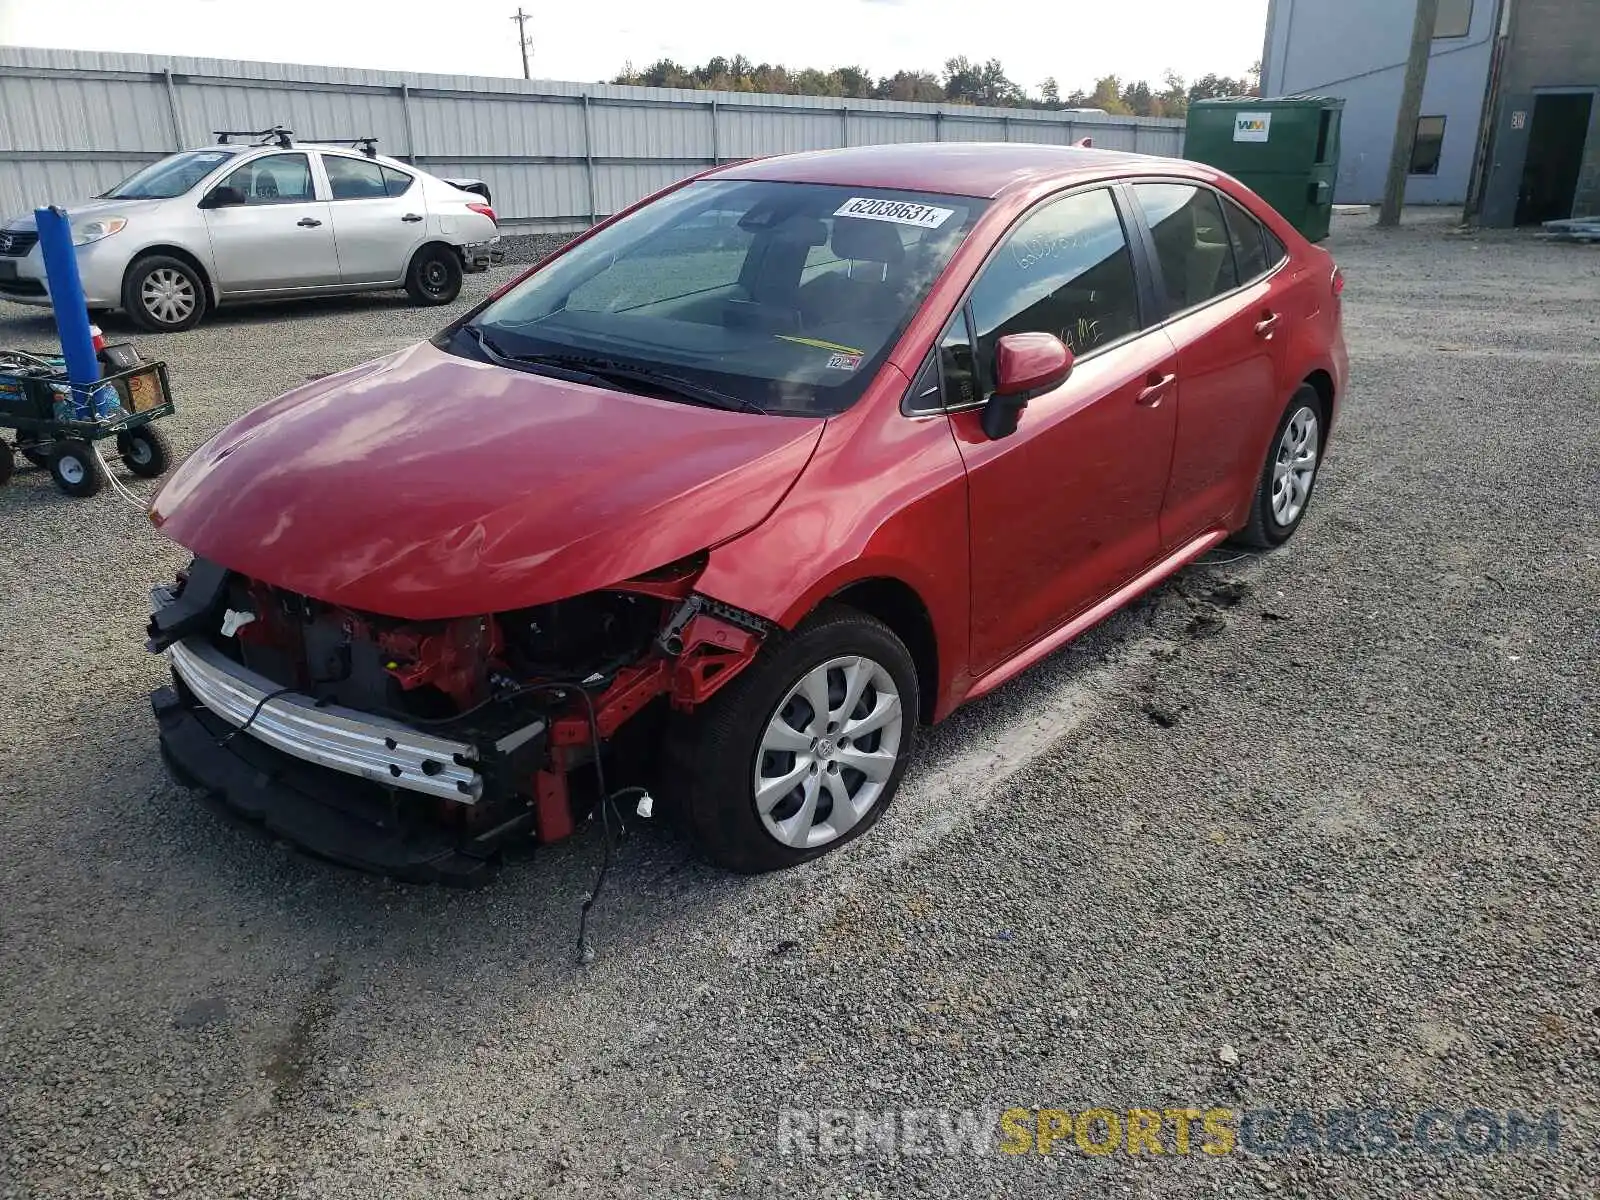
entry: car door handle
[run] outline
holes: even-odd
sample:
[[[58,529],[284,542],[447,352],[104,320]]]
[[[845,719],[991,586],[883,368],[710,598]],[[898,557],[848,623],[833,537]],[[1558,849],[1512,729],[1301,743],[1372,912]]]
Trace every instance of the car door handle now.
[[[1269,313],[1254,326],[1256,335],[1265,338],[1270,339],[1281,319],[1279,314]]]
[[[401,219],[404,222],[419,222],[424,219],[421,215],[413,213],[409,213],[404,215]]]
[[[1147,379],[1147,386],[1138,393],[1137,402],[1140,406],[1157,407],[1178,378],[1175,373],[1164,374],[1152,371]]]
[[[320,226],[323,223],[317,219],[309,217],[303,217],[296,223],[302,227],[312,228]]]

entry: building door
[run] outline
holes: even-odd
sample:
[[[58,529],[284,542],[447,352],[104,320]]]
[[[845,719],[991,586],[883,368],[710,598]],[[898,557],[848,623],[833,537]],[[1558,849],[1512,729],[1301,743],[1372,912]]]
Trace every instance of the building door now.
[[[1515,218],[1517,226],[1571,218],[1592,116],[1594,97],[1592,93],[1554,93],[1537,95],[1531,115],[1527,153],[1520,180]]]

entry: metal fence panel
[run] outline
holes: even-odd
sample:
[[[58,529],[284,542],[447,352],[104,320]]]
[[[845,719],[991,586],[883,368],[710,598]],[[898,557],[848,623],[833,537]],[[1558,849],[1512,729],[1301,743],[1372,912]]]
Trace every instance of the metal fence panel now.
[[[591,119],[594,137],[593,153],[596,157],[640,159],[655,158],[695,160],[709,163],[713,156],[713,115],[709,101],[699,106],[676,105],[660,106],[607,104],[591,101]],[[726,150],[721,150],[721,157],[728,157]]]
[[[985,140],[1067,144],[1090,135],[1100,147],[1173,155],[1182,153],[1181,121],[826,97],[702,92],[606,84],[434,75],[153,55],[0,47],[0,218],[45,202],[66,202],[102,191],[166,151],[211,142],[211,131],[287,125],[305,140],[376,136],[383,151],[443,175],[479,177],[488,182],[501,220],[573,230],[715,162],[779,153],[896,142]]]
[[[865,145],[931,141],[939,140],[941,122],[934,114],[918,113],[908,114],[852,111],[850,115],[850,145]]]

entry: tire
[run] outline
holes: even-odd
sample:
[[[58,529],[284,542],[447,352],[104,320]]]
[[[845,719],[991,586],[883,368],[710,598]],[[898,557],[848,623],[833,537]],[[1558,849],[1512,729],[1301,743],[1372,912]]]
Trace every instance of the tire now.
[[[415,254],[406,274],[406,290],[413,300],[420,304],[434,306],[452,303],[460,293],[463,277],[463,268],[459,257],[453,249],[437,244],[422,246]]]
[[[1322,461],[1321,452],[1326,430],[1326,415],[1321,396],[1309,385],[1303,385],[1292,398],[1276,428],[1260,476],[1247,525],[1235,539],[1248,546],[1269,549],[1282,545],[1296,532],[1309,506]],[[1280,475],[1281,466],[1292,466]]]
[[[205,282],[198,270],[186,261],[169,255],[154,254],[137,259],[129,268],[125,276],[122,294],[123,306],[131,320],[141,328],[154,332],[175,332],[192,328],[200,322],[208,306],[208,295]]]
[[[92,496],[99,492],[106,481],[105,473],[91,443],[73,439],[55,442],[51,449],[48,462],[49,472],[59,488],[68,495],[81,498]]]
[[[709,860],[734,872],[752,874],[793,867],[849,843],[874,825],[893,798],[908,762],[919,708],[917,673],[909,650],[885,624],[852,609],[836,605],[820,611],[790,634],[770,637],[757,659],[673,735],[674,785],[692,839]],[[844,735],[853,725],[834,707],[832,724],[817,720],[817,707],[807,700],[808,685],[826,680],[829,705],[842,706],[853,671],[861,672],[855,722],[872,719],[876,724],[854,745]],[[848,810],[850,822],[840,830],[833,816]],[[774,781],[765,796],[757,797],[760,778]],[[785,791],[781,782],[790,777],[795,785]]]
[[[131,473],[144,478],[153,478],[162,475],[170,467],[171,457],[170,444],[161,431],[146,425],[117,436],[117,446],[122,462]]]
[[[11,445],[0,440],[0,487],[9,482],[14,472],[15,466],[15,461]]]

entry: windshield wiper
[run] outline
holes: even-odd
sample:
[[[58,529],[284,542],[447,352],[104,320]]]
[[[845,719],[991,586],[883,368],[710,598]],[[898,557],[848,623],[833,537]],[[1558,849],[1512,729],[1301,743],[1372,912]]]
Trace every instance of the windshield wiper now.
[[[710,388],[676,376],[624,365],[608,360],[577,355],[511,355],[494,343],[480,327],[468,323],[462,327],[478,344],[485,354],[499,365],[514,367],[538,367],[547,369],[573,381],[611,387],[620,382],[638,385],[674,394],[695,403],[729,411],[746,411],[767,416],[766,410],[742,397]]]

